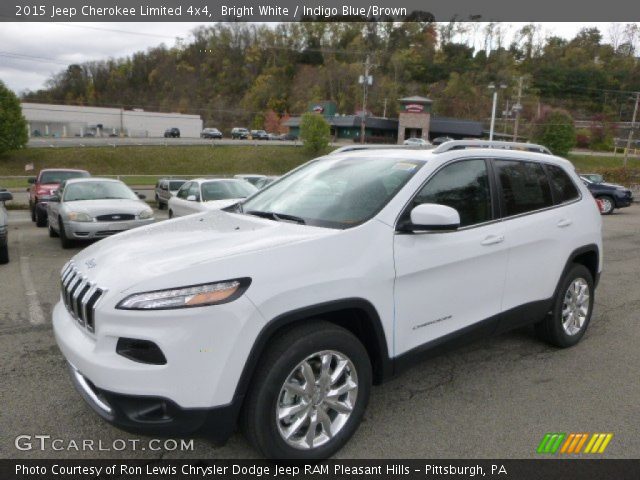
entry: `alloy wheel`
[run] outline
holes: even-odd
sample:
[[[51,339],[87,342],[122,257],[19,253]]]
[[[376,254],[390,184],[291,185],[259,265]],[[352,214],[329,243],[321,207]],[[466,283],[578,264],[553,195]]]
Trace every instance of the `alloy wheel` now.
[[[358,376],[353,362],[344,354],[333,350],[324,350],[310,355],[296,366],[287,377],[279,393],[276,408],[276,421],[280,435],[287,444],[298,449],[311,449],[326,444],[342,430],[352,414],[358,396]]]
[[[570,284],[565,293],[562,308],[562,325],[566,334],[571,336],[575,335],[581,331],[588,316],[590,303],[590,294],[588,282],[583,278],[576,278]]]

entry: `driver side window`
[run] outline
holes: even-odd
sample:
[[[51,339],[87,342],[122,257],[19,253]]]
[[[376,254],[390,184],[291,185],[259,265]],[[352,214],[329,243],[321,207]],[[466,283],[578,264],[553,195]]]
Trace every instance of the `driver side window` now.
[[[462,227],[483,223],[492,220],[492,213],[490,189],[488,172],[485,160],[480,159],[458,161],[446,166],[437,172],[418,193],[414,199],[411,208],[424,203],[442,204],[456,209],[459,213]]]
[[[195,196],[195,201],[198,202],[200,201],[200,186],[197,182],[193,182],[190,187],[188,192],[188,196]]]
[[[192,183],[188,182],[187,181],[180,189],[176,195],[178,198],[186,200],[186,199],[189,194],[189,189]]]

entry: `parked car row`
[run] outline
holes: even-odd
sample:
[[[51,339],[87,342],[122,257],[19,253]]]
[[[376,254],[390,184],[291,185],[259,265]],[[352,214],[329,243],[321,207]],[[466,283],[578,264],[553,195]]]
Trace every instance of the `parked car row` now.
[[[284,140],[295,141],[298,137],[290,133],[285,134],[269,133],[264,130],[251,130],[241,127],[234,127],[231,131],[230,135],[231,139],[268,140]],[[208,127],[201,130],[200,137],[204,139],[221,139],[224,137],[222,132],[218,128]],[[164,138],[180,138],[181,134],[180,129],[176,127],[166,128],[164,132]]]

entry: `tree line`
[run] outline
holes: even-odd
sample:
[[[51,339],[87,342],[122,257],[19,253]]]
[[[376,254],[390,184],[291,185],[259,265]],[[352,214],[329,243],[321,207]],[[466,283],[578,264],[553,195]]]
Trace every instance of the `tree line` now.
[[[362,89],[358,82],[366,56],[370,55],[374,80],[369,92],[367,110],[375,115],[393,117],[398,113],[397,98],[408,95],[421,95],[433,98],[435,115],[484,120],[491,112],[491,92],[487,87],[488,83],[504,84],[506,88],[500,92],[499,118],[516,102],[520,76],[523,84],[521,99],[523,124],[532,127],[544,108],[562,108],[578,119],[595,119],[604,124],[629,119],[633,108],[629,92],[640,90],[639,31],[637,24],[613,24],[607,33],[588,27],[570,39],[544,35],[536,24],[527,25],[506,36],[507,25],[498,23],[452,22],[443,24],[427,21],[396,23],[304,22],[279,24],[275,26],[240,23],[219,23],[196,29],[188,42],[178,41],[172,48],[163,45],[123,58],[74,64],[51,77],[43,90],[23,92],[24,101],[145,109],[149,111],[192,113],[201,115],[207,125],[227,130],[234,126],[274,129],[282,117],[304,113],[311,101],[334,100],[340,113],[351,114],[361,109]]]

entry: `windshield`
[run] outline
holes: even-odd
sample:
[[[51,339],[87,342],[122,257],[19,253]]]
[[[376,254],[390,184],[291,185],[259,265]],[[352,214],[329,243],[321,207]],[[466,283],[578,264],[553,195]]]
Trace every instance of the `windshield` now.
[[[46,184],[57,184],[61,183],[66,180],[76,178],[90,177],[89,176],[88,172],[78,171],[47,171],[41,173],[39,183]]]
[[[252,185],[244,181],[238,181],[228,180],[224,181],[206,182],[201,185],[201,189],[202,201],[210,201],[241,198],[246,198],[258,190]]]
[[[175,191],[179,190],[182,185],[186,182],[185,180],[182,180],[178,181],[170,181],[169,184],[169,190],[171,191]]]
[[[137,200],[138,198],[132,190],[123,183],[110,181],[106,182],[91,181],[68,184],[64,190],[64,201],[96,200],[105,199],[122,199]]]
[[[371,218],[388,203],[425,162],[419,161],[389,158],[370,158],[362,157],[337,160],[326,158],[311,162],[263,190],[242,204],[242,212],[249,214],[270,214],[273,219],[288,217],[304,224],[334,228],[350,228]]]
[[[602,175],[598,174],[588,174],[583,176],[589,181],[596,184],[603,183],[604,179]]]

